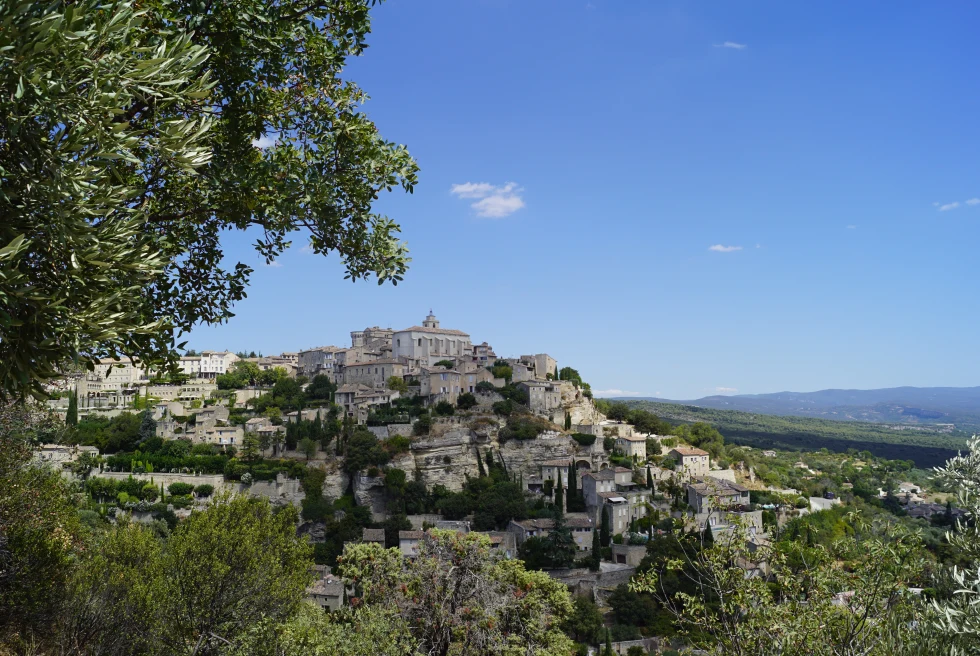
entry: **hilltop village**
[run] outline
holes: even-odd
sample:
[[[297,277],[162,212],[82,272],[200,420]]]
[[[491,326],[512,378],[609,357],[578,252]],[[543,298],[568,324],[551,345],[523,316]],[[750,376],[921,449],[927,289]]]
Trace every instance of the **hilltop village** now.
[[[294,505],[302,512],[298,531],[312,542],[320,571],[307,596],[323,607],[335,609],[347,603],[345,585],[331,573],[346,544],[379,543],[412,558],[430,529],[483,534],[504,557],[523,559],[529,568],[542,569],[597,605],[620,614],[633,574],[648,565],[654,538],[675,532],[707,535],[711,542],[737,537],[750,554],[766,550],[779,528],[810,513],[840,507],[842,495],[852,497],[862,471],[891,471],[860,457],[789,462],[790,479],[772,476],[781,453],[724,445],[721,436],[704,424],[678,429],[651,415],[595,399],[576,369],[561,366],[547,353],[499,358],[488,343],[473,344],[468,332],[445,328],[431,312],[420,324],[400,330],[375,327],[351,332],[351,346],[322,346],[270,357],[224,351],[191,352],[180,359],[179,374],[156,372],[128,362],[104,361],[93,371],[72,374],[52,387],[50,406],[76,428],[78,445],[44,445],[37,456],[82,479],[93,510],[112,522],[124,517],[167,529],[223,492],[264,497],[281,506]],[[905,481],[890,489],[858,493],[899,503],[927,518],[957,512],[929,497],[920,485]],[[635,628],[617,630],[613,651],[660,648],[657,636]],[[747,558],[740,565],[748,572],[766,572],[766,561]]]

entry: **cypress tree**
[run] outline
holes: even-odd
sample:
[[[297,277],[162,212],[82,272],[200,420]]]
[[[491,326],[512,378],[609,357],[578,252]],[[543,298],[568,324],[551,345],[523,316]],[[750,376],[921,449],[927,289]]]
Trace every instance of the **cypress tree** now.
[[[555,494],[555,504],[559,512],[564,512],[564,496],[563,483],[561,473],[559,469],[558,473],[557,488]]]
[[[568,489],[567,491],[568,495],[566,505],[570,513],[578,510],[577,474],[576,474],[574,461],[570,461],[569,472]]]
[[[604,656],[615,656],[611,644],[611,637],[609,627],[606,628],[605,645]]]
[[[572,422],[571,421],[571,417],[570,413],[566,412],[565,415],[564,425],[564,429],[567,431],[571,429]]]
[[[69,392],[69,400],[65,423],[69,426],[74,427],[78,425],[78,415],[77,392]]]
[[[601,557],[601,549],[599,533],[600,532],[593,530],[592,547],[592,551],[590,561],[590,571],[597,571],[600,569]]]
[[[608,512],[608,507],[604,507],[602,513],[600,529],[600,543],[602,547],[608,547],[610,542],[610,520]]]
[[[486,476],[486,472],[483,464],[483,460],[480,455],[478,447],[476,451],[477,458],[476,458],[478,466],[478,474],[480,478],[484,477]]]
[[[647,470],[647,486],[650,490],[654,490],[654,485],[652,477],[652,473],[650,468],[648,465]]]

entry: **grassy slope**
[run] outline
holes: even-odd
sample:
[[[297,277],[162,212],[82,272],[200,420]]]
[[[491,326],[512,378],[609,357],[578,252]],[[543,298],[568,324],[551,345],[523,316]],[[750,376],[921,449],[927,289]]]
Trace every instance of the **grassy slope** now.
[[[942,464],[965,445],[965,435],[892,430],[875,424],[829,420],[802,417],[767,415],[646,401],[628,401],[629,406],[643,408],[671,421],[688,423],[701,421],[712,424],[722,433],[727,441],[759,448],[775,448],[814,451],[824,448],[840,453],[850,448],[869,451],[877,456],[892,459],[914,460],[918,467],[930,467]]]

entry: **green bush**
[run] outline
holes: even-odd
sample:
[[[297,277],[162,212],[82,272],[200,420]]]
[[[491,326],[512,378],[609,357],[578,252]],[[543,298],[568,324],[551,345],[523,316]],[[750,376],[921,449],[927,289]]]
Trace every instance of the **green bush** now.
[[[492,392],[496,389],[492,383],[488,381],[481,381],[476,384],[476,390],[483,392]]]
[[[154,502],[157,498],[159,493],[157,488],[153,483],[149,483],[141,490],[141,498],[147,501]]]
[[[575,433],[571,435],[572,439],[576,441],[581,446],[589,447],[593,445],[597,439],[595,435],[586,434],[582,433]]]
[[[467,392],[460,394],[457,400],[457,407],[463,410],[467,410],[476,406],[478,402],[475,396],[472,393]]]
[[[509,416],[514,412],[513,403],[509,400],[497,401],[492,405],[492,409],[495,414],[503,416]]]
[[[609,437],[604,437],[603,440],[603,447],[606,452],[611,452],[615,447],[615,438]]]
[[[194,491],[194,486],[191,484],[180,482],[174,482],[169,485],[167,489],[170,495],[178,496],[189,495]]]
[[[532,440],[546,430],[552,428],[550,422],[538,417],[531,415],[519,415],[510,417],[506,426],[501,429],[498,434],[498,439],[501,443],[512,439],[523,440]]]
[[[212,495],[214,491],[213,485],[208,484],[202,484],[194,487],[194,493],[199,497],[208,497]]]
[[[434,405],[433,410],[434,413],[439,416],[449,416],[454,415],[455,409],[453,405],[447,401],[440,401]]]
[[[429,434],[431,427],[431,417],[427,414],[422,414],[413,425],[413,434],[417,436],[421,436]]]

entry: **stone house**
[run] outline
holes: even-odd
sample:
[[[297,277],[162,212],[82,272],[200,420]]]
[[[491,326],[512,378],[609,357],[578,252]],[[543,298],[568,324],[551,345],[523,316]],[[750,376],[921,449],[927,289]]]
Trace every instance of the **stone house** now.
[[[364,528],[362,534],[362,542],[367,543],[376,543],[383,547],[385,546],[385,536],[384,529]]]
[[[310,378],[320,374],[327,375],[333,382],[337,383],[341,368],[341,359],[340,354],[346,350],[342,347],[330,346],[321,346],[297,352],[296,371]]]
[[[706,451],[696,448],[679,446],[674,448],[669,452],[668,456],[677,462],[676,471],[683,474],[693,477],[701,477],[706,476],[709,470],[709,455]]]
[[[628,530],[632,521],[646,516],[652,495],[651,491],[636,485],[632,479],[632,470],[620,467],[616,467],[586,474],[583,478],[583,491],[587,505],[598,523],[608,506],[612,534],[618,534]]]
[[[542,413],[546,414],[556,409],[560,409],[562,405],[561,384],[557,383],[537,381],[524,381],[517,384],[517,387],[527,392],[529,397],[529,401],[528,406],[532,412]]]
[[[369,362],[346,365],[343,371],[343,379],[345,384],[360,384],[376,388],[385,388],[389,377],[403,378],[408,371],[408,365],[400,360],[382,359]]]
[[[497,357],[492,348],[485,340],[482,344],[474,345],[472,358],[475,363],[483,367],[492,367],[496,361]]]
[[[419,546],[425,535],[423,531],[417,530],[412,530],[408,531],[399,531],[399,548],[403,556],[408,557],[414,557],[418,555],[419,551]]]
[[[612,562],[620,564],[625,564],[635,568],[639,566],[646,554],[647,550],[645,545],[635,545],[619,544],[611,543],[612,558]]]
[[[392,357],[416,362],[425,367],[430,367],[440,360],[458,357],[472,358],[473,349],[469,334],[459,330],[441,328],[438,319],[430,312],[421,326],[414,326],[394,332],[392,336]]]
[[[594,507],[601,505],[599,493],[607,492],[627,491],[633,489],[632,470],[621,467],[615,467],[585,474],[582,478],[582,490],[587,505]]]
[[[454,405],[457,401],[459,394],[466,391],[463,387],[463,374],[455,370],[438,367],[430,369],[423,369],[419,377],[420,383],[420,394],[428,399],[428,403],[432,404],[441,401],[447,401]]]
[[[56,467],[62,467],[67,464],[73,462],[80,456],[86,453],[93,456],[98,456],[99,452],[98,448],[93,446],[84,446],[53,444],[42,444],[38,449],[35,455],[37,461],[52,465]]]
[[[572,462],[568,459],[555,459],[542,462],[540,466],[541,476],[542,483],[548,480],[553,481],[552,485],[556,486],[560,474],[563,489],[567,489],[569,481],[569,469]]]
[[[190,356],[182,356],[179,361],[179,367],[181,372],[193,378],[213,379],[228,372],[239,358],[236,354],[226,351],[203,351],[200,355]]]
[[[702,478],[686,485],[688,503],[698,514],[718,509],[732,509],[750,504],[748,488],[725,480],[710,478]]]
[[[554,527],[554,518],[537,518],[518,521],[512,519],[506,530],[515,536],[516,545],[519,546],[530,537],[546,537]],[[594,525],[587,513],[567,513],[565,516],[566,524],[570,530],[578,551],[590,551],[592,545]]]
[[[306,599],[314,603],[323,609],[328,609],[331,611],[338,611],[344,604],[344,584],[343,580],[328,573],[323,573],[315,582],[306,589]]]
[[[244,428],[245,433],[258,433],[259,429],[273,425],[270,419],[266,417],[256,417],[246,421]]]
[[[621,436],[616,438],[615,447],[628,457],[634,458],[638,462],[645,462],[647,457],[646,442],[646,436],[633,434],[628,436]]]

